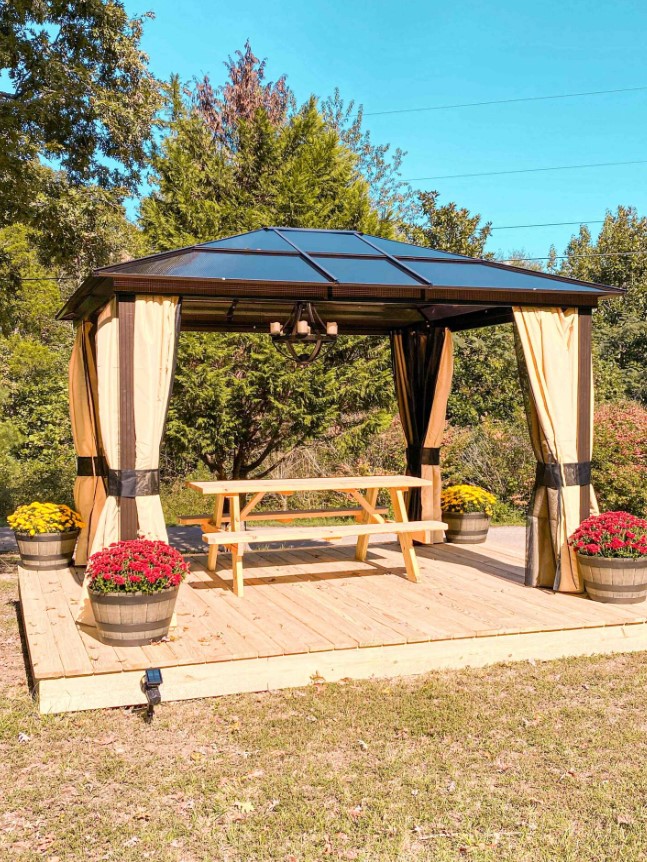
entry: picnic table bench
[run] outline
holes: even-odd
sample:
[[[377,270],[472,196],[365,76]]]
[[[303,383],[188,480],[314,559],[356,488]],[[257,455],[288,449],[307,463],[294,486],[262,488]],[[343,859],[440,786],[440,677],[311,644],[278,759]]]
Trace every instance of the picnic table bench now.
[[[207,569],[215,572],[219,545],[231,548],[233,591],[238,597],[244,593],[243,563],[244,545],[299,540],[333,540],[348,536],[358,536],[355,557],[358,561],[365,561],[370,536],[396,533],[401,547],[407,576],[410,581],[417,582],[419,571],[413,540],[415,535],[424,535],[426,531],[447,529],[445,523],[429,520],[409,522],[404,495],[410,489],[432,484],[429,480],[408,476],[387,476],[333,477],[303,479],[231,480],[186,483],[188,487],[206,496],[212,494],[215,498],[213,513],[208,521],[202,516],[184,516],[183,522],[201,523],[203,530],[203,541],[209,545]],[[329,509],[309,510],[307,517],[339,517],[342,513],[355,518],[356,523],[351,525],[280,527],[257,532],[245,529],[245,521],[264,520],[261,515],[270,514],[272,520],[290,521],[300,517],[301,510],[291,509],[269,513],[253,512],[267,494],[289,495],[305,492],[335,492],[347,495],[358,504],[358,509]],[[380,489],[388,489],[394,513],[394,521],[387,521],[385,508],[376,506]],[[225,500],[229,501],[229,513],[225,515]],[[248,503],[240,500],[247,495],[252,495]]]

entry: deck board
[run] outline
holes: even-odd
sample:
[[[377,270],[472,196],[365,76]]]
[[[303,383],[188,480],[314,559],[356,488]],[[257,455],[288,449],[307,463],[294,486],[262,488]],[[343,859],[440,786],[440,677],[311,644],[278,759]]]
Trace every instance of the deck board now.
[[[111,647],[98,642],[95,629],[75,624],[81,589],[71,570],[40,573],[19,570],[21,608],[33,677],[38,686],[41,712],[52,712],[142,703],[139,682],[145,667],[162,667],[164,674],[163,698],[178,699],[306,684],[314,675],[334,679],[426,672],[435,668],[480,665],[494,661],[647,649],[647,605],[603,605],[586,599],[523,586],[523,558],[516,550],[490,543],[473,546],[438,545],[418,548],[421,575],[418,584],[407,581],[398,544],[381,540],[371,543],[365,563],[354,560],[354,545],[282,546],[245,554],[246,592],[244,599],[232,594],[231,555],[221,552],[216,576],[206,571],[204,554],[192,557],[192,573],[180,591],[176,610],[177,625],[166,642],[142,647]]]

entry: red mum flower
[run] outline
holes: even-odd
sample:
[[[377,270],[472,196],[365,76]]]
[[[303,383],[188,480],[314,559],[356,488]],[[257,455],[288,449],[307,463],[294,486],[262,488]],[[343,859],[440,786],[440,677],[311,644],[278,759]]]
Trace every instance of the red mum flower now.
[[[189,571],[189,567],[180,553],[161,541],[140,539],[115,543],[92,556],[88,564],[87,572],[92,590],[103,592],[118,591],[151,592],[178,586]]]

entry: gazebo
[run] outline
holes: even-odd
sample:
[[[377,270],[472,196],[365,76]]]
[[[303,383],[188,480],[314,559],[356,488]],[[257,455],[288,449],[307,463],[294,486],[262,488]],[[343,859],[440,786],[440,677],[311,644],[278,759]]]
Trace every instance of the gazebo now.
[[[83,563],[89,553],[119,539],[134,538],[139,531],[156,538],[167,538],[159,495],[159,454],[173,381],[178,338],[181,331],[270,333],[270,324],[289,319],[298,303],[309,303],[321,321],[335,321],[340,335],[390,336],[397,399],[405,435],[408,474],[433,479],[433,486],[409,497],[409,517],[440,520],[441,443],[453,366],[452,332],[513,321],[524,362],[521,366],[532,445],[537,459],[536,482],[528,520],[526,584],[577,593],[583,589],[566,543],[567,535],[596,508],[590,473],[592,433],[591,312],[602,298],[622,295],[623,290],[350,231],[283,228],[265,228],[95,270],[67,302],[58,317],[75,322],[76,334],[70,368],[71,418],[79,466],[74,499],[87,525],[77,548],[77,563]]]

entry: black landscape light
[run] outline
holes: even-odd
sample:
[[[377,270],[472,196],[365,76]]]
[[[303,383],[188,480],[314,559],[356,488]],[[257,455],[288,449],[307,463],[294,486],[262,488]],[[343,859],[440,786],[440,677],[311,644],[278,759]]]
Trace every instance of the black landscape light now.
[[[141,688],[146,697],[148,705],[146,716],[147,721],[151,721],[154,713],[154,707],[160,704],[162,699],[160,690],[163,680],[161,669],[157,668],[150,668],[146,670],[141,682]]]

